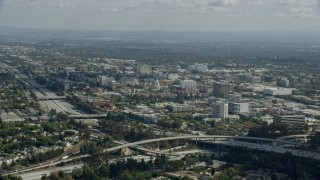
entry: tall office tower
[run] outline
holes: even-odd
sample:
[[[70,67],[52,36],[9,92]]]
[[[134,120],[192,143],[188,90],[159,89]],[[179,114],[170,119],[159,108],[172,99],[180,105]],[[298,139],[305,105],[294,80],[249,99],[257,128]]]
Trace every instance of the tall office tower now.
[[[213,117],[220,118],[227,118],[228,116],[228,103],[224,101],[220,101],[216,102],[213,106]]]
[[[230,84],[222,82],[215,82],[213,85],[213,94],[215,97],[219,97],[224,98],[228,97],[229,91],[233,90],[232,89],[232,86]]]

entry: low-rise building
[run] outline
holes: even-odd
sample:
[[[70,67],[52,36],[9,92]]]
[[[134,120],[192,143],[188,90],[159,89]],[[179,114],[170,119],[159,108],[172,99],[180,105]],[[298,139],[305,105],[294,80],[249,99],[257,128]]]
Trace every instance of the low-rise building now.
[[[268,95],[274,96],[279,95],[290,95],[292,94],[292,90],[287,88],[266,88],[263,90],[263,94]]]
[[[1,118],[2,122],[11,122],[24,121],[25,119],[18,116],[14,113],[12,112],[8,112],[10,113],[4,113],[0,115],[0,120]]]
[[[114,78],[113,78],[106,76],[98,76],[97,80],[99,85],[102,86],[107,86],[109,82],[114,81]]]
[[[252,112],[253,110],[253,103],[247,102],[229,102],[229,112],[233,114],[248,113]]]
[[[289,124],[293,124],[291,125],[296,124],[307,123],[307,119],[305,115],[275,115],[273,119],[275,123],[276,122],[279,122]]]
[[[124,77],[120,79],[120,84],[123,86],[131,85],[132,86],[140,84],[139,83],[138,79],[137,79],[133,77]]]
[[[180,86],[182,89],[195,90],[197,89],[197,82],[193,80],[181,80],[180,82]]]
[[[194,105],[180,104],[171,104],[167,106],[168,109],[174,112],[191,112],[196,110],[196,107]]]

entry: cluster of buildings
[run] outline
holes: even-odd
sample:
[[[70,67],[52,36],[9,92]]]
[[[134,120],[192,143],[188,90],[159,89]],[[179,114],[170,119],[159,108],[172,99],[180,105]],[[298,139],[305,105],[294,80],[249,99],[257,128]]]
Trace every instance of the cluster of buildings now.
[[[189,64],[181,62],[177,65],[155,65],[139,62],[135,60],[105,59],[101,58],[89,58],[88,60],[77,63],[65,65],[57,63],[27,60],[27,69],[38,83],[49,89],[40,88],[41,92],[34,91],[36,95],[42,99],[49,97],[52,99],[40,103],[47,113],[51,109],[57,109],[71,115],[82,115],[74,107],[50,95],[49,90],[67,95],[71,93],[79,98],[102,114],[108,111],[129,112],[136,117],[146,119],[150,122],[156,122],[161,116],[165,116],[167,112],[192,113],[210,114],[209,118],[216,119],[235,119],[252,116],[260,118],[270,122],[270,118],[275,121],[282,121],[286,123],[316,122],[320,118],[319,107],[320,97],[307,95],[302,92],[304,86],[317,83],[317,75],[313,73],[288,71],[284,72],[283,67],[275,65],[267,65],[263,68],[248,64],[224,63],[219,64],[209,63],[193,63]],[[3,114],[1,118],[9,122],[19,118]],[[139,103],[125,102],[128,97],[140,99]],[[284,116],[297,117],[290,121],[282,120]],[[119,98],[114,97],[120,97],[127,105],[119,102]],[[151,103],[152,96],[157,96]],[[304,122],[299,117],[305,116]]]
[[[178,66],[153,65],[145,64],[133,60],[101,59],[91,59],[85,64],[72,66],[68,67],[58,68],[61,72],[65,73],[65,77],[54,78],[54,71],[47,82],[51,87],[55,82],[63,91],[67,91],[79,88],[100,88],[109,93],[109,96],[88,96],[86,101],[101,112],[106,111],[122,111],[117,107],[117,103],[110,98],[110,94],[115,93],[125,99],[128,96],[136,95],[148,97],[155,94],[165,93],[172,98],[161,108],[149,105],[144,109],[129,106],[124,109],[130,112],[141,119],[153,119],[147,122],[156,122],[159,116],[165,115],[166,111],[173,112],[199,113],[211,114],[210,118],[215,119],[237,119],[252,116],[259,114],[259,118],[263,119],[270,122],[270,118],[276,121],[283,121],[278,116],[305,116],[305,120],[309,118],[316,120],[319,116],[319,98],[306,96],[301,94],[298,88],[306,80],[300,77],[288,76],[290,77],[282,76],[278,77],[274,75],[274,67],[267,68],[239,67],[233,64],[226,64],[222,67],[211,65],[212,69],[209,69],[209,64],[202,63],[188,64],[182,64]],[[174,101],[177,94],[183,94],[185,99],[183,104]],[[30,63],[28,67],[32,71],[37,70],[41,70],[38,63]],[[288,107],[290,103],[298,104],[294,111],[290,111]],[[290,122],[283,120],[286,123],[316,122],[314,121],[302,121],[298,120]],[[280,97],[290,97],[290,99],[282,98]],[[296,82],[298,86],[294,85]]]

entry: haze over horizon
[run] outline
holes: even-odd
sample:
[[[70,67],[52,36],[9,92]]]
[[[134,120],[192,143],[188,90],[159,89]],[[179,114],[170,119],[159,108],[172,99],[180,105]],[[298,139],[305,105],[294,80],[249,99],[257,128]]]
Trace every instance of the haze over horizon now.
[[[0,26],[20,27],[50,29],[91,30],[110,30],[133,31],[241,31],[267,31],[290,30],[302,30],[306,29],[315,30],[320,29],[320,0],[89,0],[0,0]]]

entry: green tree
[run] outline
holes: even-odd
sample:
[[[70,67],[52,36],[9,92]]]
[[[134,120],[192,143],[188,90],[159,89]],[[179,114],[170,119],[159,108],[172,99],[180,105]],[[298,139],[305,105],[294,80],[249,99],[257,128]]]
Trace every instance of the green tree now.
[[[84,165],[83,170],[83,178],[85,179],[89,179],[93,180],[98,178],[98,176],[93,168],[88,165]]]
[[[216,170],[213,168],[211,170],[211,175],[215,175]]]
[[[9,175],[1,177],[0,178],[2,180],[21,180],[23,179],[19,176]]]
[[[281,179],[279,173],[273,173],[271,177],[272,180],[280,180]]]
[[[313,134],[308,137],[309,143],[311,148],[316,149],[320,147],[320,133],[317,133]]]
[[[103,177],[108,177],[110,174],[108,166],[107,166],[104,164],[102,164],[99,170],[99,175]]]
[[[50,116],[53,116],[57,114],[57,113],[56,109],[51,109],[49,113]]]
[[[67,121],[68,119],[68,115],[62,112],[58,112],[60,113],[57,113],[57,120],[60,121]]]
[[[48,178],[47,174],[46,174],[42,176],[41,179],[42,180],[49,180],[49,176]]]

